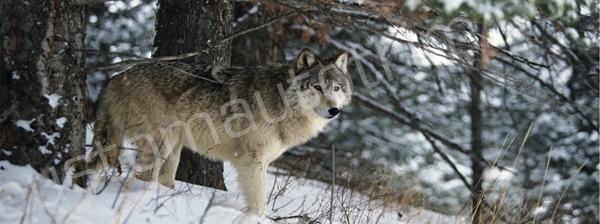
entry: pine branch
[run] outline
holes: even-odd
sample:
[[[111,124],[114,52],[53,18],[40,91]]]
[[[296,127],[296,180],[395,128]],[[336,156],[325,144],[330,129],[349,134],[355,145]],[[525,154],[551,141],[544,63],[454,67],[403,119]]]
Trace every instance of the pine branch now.
[[[447,139],[436,133],[421,126],[419,119],[408,119],[391,109],[390,109],[383,105],[376,102],[376,100],[370,98],[364,95],[356,90],[353,94],[353,98],[369,106],[369,108],[379,112],[399,122],[408,126],[412,129],[420,132],[427,138],[432,138],[437,140],[449,148],[457,151],[463,154],[477,159],[488,164],[490,163],[483,157],[477,156],[472,153],[465,150],[459,145]],[[494,166],[500,170],[512,172],[511,170],[503,166]],[[407,111],[403,108],[395,108],[403,113]],[[417,116],[413,114],[407,114],[411,117],[416,118]]]

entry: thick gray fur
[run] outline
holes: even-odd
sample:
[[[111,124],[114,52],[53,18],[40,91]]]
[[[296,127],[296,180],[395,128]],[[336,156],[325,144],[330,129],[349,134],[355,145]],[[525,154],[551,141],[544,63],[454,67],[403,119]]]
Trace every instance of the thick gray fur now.
[[[346,67],[348,55],[345,51],[330,59],[322,60],[316,57],[310,49],[305,48],[293,63],[250,67],[233,67],[227,68],[177,62],[161,62],[136,66],[114,77],[102,91],[99,97],[100,102],[95,123],[94,147],[88,159],[88,167],[98,173],[107,168],[120,166],[118,158],[123,150],[118,150],[125,140],[133,142],[140,151],[136,161],[136,173],[138,178],[157,182],[172,188],[181,148],[185,146],[214,160],[229,160],[237,171],[241,189],[244,195],[248,213],[266,216],[266,192],[265,181],[267,165],[278,157],[287,149],[304,143],[318,134],[332,118],[337,117],[341,108],[350,102],[352,87]]]

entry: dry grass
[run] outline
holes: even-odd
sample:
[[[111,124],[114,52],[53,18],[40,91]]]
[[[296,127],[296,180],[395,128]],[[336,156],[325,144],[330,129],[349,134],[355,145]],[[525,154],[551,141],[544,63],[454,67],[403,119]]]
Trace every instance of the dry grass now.
[[[552,151],[552,146],[548,151],[548,155],[544,169],[544,175],[539,190],[521,188],[519,182],[513,179],[516,175],[514,174],[506,181],[499,178],[493,180],[485,186],[476,206],[481,206],[483,213],[477,220],[469,214],[470,208],[463,211],[465,215],[470,217],[469,223],[488,223],[492,224],[509,223],[569,223],[562,218],[569,215],[565,211],[560,209],[562,200],[569,195],[566,194],[570,184],[587,162],[581,165],[572,176],[568,184],[558,198],[544,194],[543,190],[546,183],[546,179],[550,166]],[[490,164],[491,169],[498,169],[500,163],[508,150],[515,141],[517,134],[507,143],[508,135],[501,146],[503,153]],[[521,153],[531,130],[531,126],[522,141],[512,167],[517,167]],[[531,195],[537,195],[537,197],[532,197]]]
[[[415,175],[410,176],[390,173],[388,168],[384,166],[378,166],[368,161],[350,157],[344,158],[344,162],[334,171],[313,158],[331,158],[318,153],[318,149],[306,154],[287,153],[282,161],[277,162],[277,167],[286,170],[292,175],[305,177],[331,183],[330,174],[335,173],[337,189],[334,194],[336,205],[333,209],[342,218],[333,221],[345,223],[378,223],[384,213],[380,211],[398,211],[399,220],[411,223],[419,223],[424,220],[423,214],[433,210],[454,218],[454,223],[489,223],[493,224],[508,223],[570,223],[571,212],[565,202],[570,198],[568,190],[571,183],[585,165],[585,162],[573,173],[571,179],[560,195],[553,195],[545,193],[546,181],[551,163],[552,148],[548,149],[546,162],[538,168],[543,170],[542,183],[532,188],[523,188],[521,180],[517,180],[515,171],[507,169],[499,164],[506,164],[506,154],[511,146],[518,144],[518,152],[508,169],[518,167],[522,161],[520,158],[531,130],[531,125],[523,139],[519,142],[516,134],[511,138],[507,135],[502,144],[500,155],[492,161],[488,161],[489,169],[504,171],[505,177],[498,176],[490,180],[485,180],[483,191],[479,195],[477,206],[481,209],[481,215],[477,217],[471,215],[472,206],[469,200],[455,206],[454,211],[448,211],[443,208],[432,208],[428,203],[429,199],[427,195],[420,190],[424,186],[401,186],[397,183],[420,183],[419,177]],[[308,214],[314,220],[323,220],[328,216],[324,214]],[[448,219],[444,220],[436,223],[447,223]],[[321,206],[330,206],[325,202]]]

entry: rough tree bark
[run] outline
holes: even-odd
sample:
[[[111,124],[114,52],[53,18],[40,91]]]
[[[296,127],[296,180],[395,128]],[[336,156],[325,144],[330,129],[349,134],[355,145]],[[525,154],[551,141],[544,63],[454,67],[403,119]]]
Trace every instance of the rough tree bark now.
[[[243,35],[233,39],[232,44],[233,45],[231,63],[234,66],[249,66],[279,62],[277,63],[285,62],[285,57],[283,50],[285,44],[286,36],[289,31],[284,27],[285,21],[272,24],[260,29]],[[267,22],[269,19],[277,17],[286,12],[283,7],[266,9],[263,6],[259,7],[253,2],[236,2],[234,16],[237,24],[236,28],[242,30],[258,26]]]
[[[6,160],[15,165],[30,165],[39,172],[59,183],[64,181],[66,170],[72,166],[76,172],[84,170],[83,156],[85,152],[85,124],[87,119],[85,74],[81,70],[84,64],[83,52],[75,50],[83,49],[85,26],[84,7],[80,5],[70,5],[68,1],[36,0],[26,1],[6,0],[0,2],[0,34],[2,38],[0,48],[0,160]],[[85,177],[79,177],[74,182],[85,187]]]
[[[154,43],[156,50],[154,57],[161,56],[176,55],[190,52],[195,50],[200,51],[205,49],[209,44],[213,45],[232,32],[233,14],[233,1],[206,1],[184,0],[159,0],[158,5],[156,32]],[[181,159],[175,179],[195,184],[226,190],[224,183],[223,170],[223,163],[211,161],[196,153],[184,148],[181,153]],[[229,40],[219,44],[207,53],[202,53],[194,59],[184,60],[190,63],[194,62],[215,65],[230,66],[231,44]]]

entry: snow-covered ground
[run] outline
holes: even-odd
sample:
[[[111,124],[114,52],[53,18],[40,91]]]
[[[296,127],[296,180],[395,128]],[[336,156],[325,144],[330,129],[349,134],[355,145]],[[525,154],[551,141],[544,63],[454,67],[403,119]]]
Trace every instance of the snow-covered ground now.
[[[170,189],[156,183],[145,182],[134,178],[113,177],[100,194],[92,194],[86,189],[55,184],[50,180],[42,177],[30,167],[15,166],[5,161],[0,161],[0,223],[189,223],[272,223],[274,218],[276,223],[309,223],[314,220],[323,223],[329,223],[329,213],[331,189],[329,184],[282,174],[274,175],[276,169],[270,168],[267,178],[267,186],[269,194],[268,219],[261,219],[255,216],[246,215],[242,212],[244,208],[243,197],[238,188],[235,171],[229,163],[225,163],[225,172],[227,192],[176,181],[176,190]],[[456,219],[426,210],[370,200],[363,195],[336,187],[334,203],[334,223],[457,223]],[[293,216],[297,218],[278,219]]]

